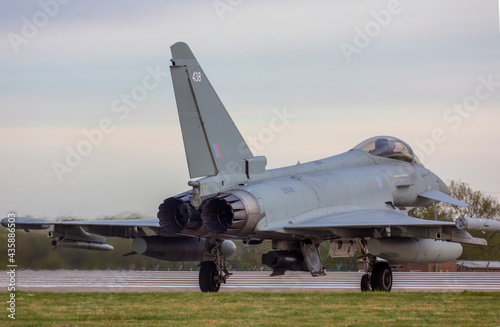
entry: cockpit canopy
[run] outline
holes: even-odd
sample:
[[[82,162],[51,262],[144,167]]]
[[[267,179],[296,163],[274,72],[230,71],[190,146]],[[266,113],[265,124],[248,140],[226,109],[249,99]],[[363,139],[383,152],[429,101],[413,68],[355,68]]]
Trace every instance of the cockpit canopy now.
[[[362,150],[372,155],[382,157],[403,161],[411,163],[420,163],[418,159],[409,145],[401,140],[397,138],[389,136],[377,136],[366,140],[362,142],[352,149],[357,149]]]

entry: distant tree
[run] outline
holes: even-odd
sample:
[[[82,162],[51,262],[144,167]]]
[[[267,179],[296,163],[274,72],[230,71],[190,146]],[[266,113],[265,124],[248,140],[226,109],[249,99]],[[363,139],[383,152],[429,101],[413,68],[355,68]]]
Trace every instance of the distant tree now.
[[[448,207],[448,212],[454,220],[459,217],[485,218],[494,219],[498,219],[500,215],[500,205],[496,198],[483,194],[481,191],[473,190],[468,184],[461,181],[455,181],[451,180],[449,186],[452,193],[451,196],[470,205],[466,207],[452,206]]]
[[[461,217],[484,218],[499,220],[500,212],[500,204],[496,199],[479,191],[472,189],[468,184],[461,181],[452,181],[448,185],[451,191],[451,196],[470,205],[463,207],[441,203],[436,206],[432,206],[427,208],[414,208],[408,212],[409,215],[417,218],[434,220],[434,210],[437,210],[438,220],[453,221],[457,218]],[[473,236],[484,238],[489,242],[487,247],[468,245],[463,245],[464,250],[461,259],[468,260],[500,260],[500,234],[491,232],[483,233],[476,231],[469,231]]]
[[[358,262],[361,255],[360,249],[357,249],[357,253],[352,257],[332,258],[328,256],[329,247],[331,242],[326,241],[321,244],[320,248],[320,252],[323,264],[326,269],[330,271],[358,271]]]
[[[76,221],[81,220],[81,218],[71,215],[59,215],[53,220],[58,221]]]
[[[408,215],[417,218],[431,220],[448,221],[452,221],[451,215],[447,211],[446,206],[440,203],[434,206],[414,208],[408,211]],[[437,220],[436,217],[436,212],[437,214]]]
[[[408,213],[411,216],[423,219],[435,220],[435,210],[437,210],[437,220],[453,221],[457,218],[464,217],[498,219],[500,215],[500,205],[496,199],[490,196],[484,194],[480,191],[474,190],[465,182],[451,180],[449,186],[451,192],[451,196],[470,205],[466,207],[463,207],[441,203],[436,206],[432,206],[428,207],[411,209]]]
[[[241,241],[233,241],[236,245],[236,251],[234,255],[228,258],[227,262],[229,270],[250,271],[266,270],[271,269],[264,265],[263,265],[261,260],[262,254],[268,252],[272,250],[272,245],[270,241],[266,241],[260,244],[256,245],[251,245],[245,244]]]

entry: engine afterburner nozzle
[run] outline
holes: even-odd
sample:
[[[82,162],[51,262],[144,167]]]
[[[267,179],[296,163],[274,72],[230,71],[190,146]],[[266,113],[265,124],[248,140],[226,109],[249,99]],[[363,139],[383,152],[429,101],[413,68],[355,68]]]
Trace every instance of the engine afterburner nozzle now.
[[[189,201],[189,196],[187,195],[183,197],[172,197],[167,199],[159,206],[159,210],[157,216],[160,222],[160,225],[165,231],[173,233],[179,233],[186,229],[194,230],[201,227],[201,221],[199,212],[193,207]]]
[[[221,194],[216,197],[205,200],[201,207],[201,218],[203,225],[209,232],[217,234],[225,233],[245,235],[251,232],[258,222],[261,216],[260,206],[254,196],[248,192],[241,190],[233,190]]]

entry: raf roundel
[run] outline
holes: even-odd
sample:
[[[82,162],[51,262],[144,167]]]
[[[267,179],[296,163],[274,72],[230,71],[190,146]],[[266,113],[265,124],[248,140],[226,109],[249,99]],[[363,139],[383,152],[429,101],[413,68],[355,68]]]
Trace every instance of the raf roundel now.
[[[382,181],[380,177],[378,176],[376,176],[376,178],[377,184],[380,189],[382,188]]]

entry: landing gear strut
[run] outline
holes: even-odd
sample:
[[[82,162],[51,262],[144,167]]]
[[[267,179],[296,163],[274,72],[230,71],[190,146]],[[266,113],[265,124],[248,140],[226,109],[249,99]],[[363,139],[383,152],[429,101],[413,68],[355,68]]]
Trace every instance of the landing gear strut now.
[[[390,292],[392,288],[392,270],[387,262],[377,262],[376,257],[370,254],[367,249],[365,240],[362,240],[360,243],[366,274],[363,275],[361,279],[361,291],[375,291]]]
[[[199,285],[202,292],[218,292],[221,284],[226,282],[226,281],[232,274],[226,269],[226,259],[223,254],[222,249],[222,240],[212,239],[207,239],[203,256],[200,264],[199,279]]]

